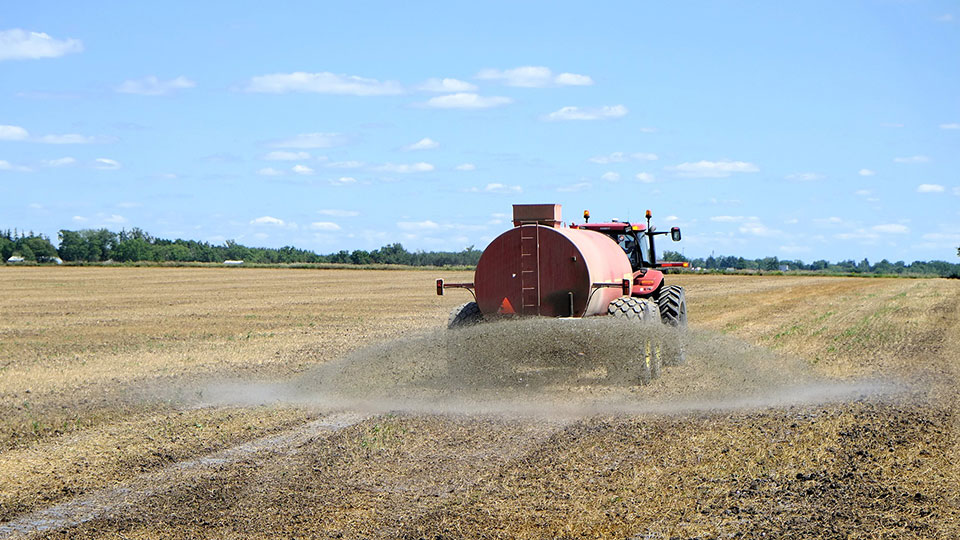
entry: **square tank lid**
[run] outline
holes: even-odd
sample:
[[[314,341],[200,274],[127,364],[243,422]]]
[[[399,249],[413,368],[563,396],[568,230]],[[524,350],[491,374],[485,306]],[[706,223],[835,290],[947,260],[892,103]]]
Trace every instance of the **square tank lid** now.
[[[560,204],[513,204],[513,221],[515,226],[519,226],[522,223],[535,223],[548,226],[555,227],[562,221]]]

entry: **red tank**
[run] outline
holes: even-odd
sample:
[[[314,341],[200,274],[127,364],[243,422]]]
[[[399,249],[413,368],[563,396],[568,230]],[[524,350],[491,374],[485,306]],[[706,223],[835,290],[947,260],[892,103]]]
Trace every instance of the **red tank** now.
[[[559,227],[559,205],[515,205],[515,227],[495,238],[484,251],[476,268],[474,284],[478,306],[482,314],[512,313],[553,317],[577,317],[606,314],[608,305],[624,293],[617,287],[596,287],[598,283],[614,284],[632,276],[631,265],[623,250],[607,236],[598,232]],[[542,215],[555,207],[553,217]]]

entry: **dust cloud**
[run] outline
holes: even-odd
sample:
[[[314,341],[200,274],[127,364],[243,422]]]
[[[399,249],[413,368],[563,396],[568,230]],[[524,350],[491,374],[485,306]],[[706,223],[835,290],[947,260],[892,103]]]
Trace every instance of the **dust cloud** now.
[[[877,398],[898,390],[897,384],[881,381],[838,381],[816,376],[807,361],[746,343],[733,337],[702,331],[684,331],[658,324],[642,324],[603,317],[584,319],[521,319],[486,323],[455,330],[444,329],[369,346],[308,372],[294,380],[274,383],[233,382],[208,385],[201,391],[206,404],[258,404],[281,403],[372,412],[398,411],[463,414],[500,414],[569,417],[603,414],[667,414],[702,411],[763,408]]]

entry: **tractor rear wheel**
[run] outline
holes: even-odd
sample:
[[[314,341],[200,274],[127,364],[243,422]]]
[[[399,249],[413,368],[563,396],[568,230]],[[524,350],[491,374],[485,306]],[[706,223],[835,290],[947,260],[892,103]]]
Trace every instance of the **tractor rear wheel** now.
[[[476,302],[469,302],[453,309],[450,314],[448,321],[448,329],[452,329],[457,328],[474,325],[483,321],[483,315]]]
[[[660,293],[657,298],[657,302],[659,309],[662,322],[683,329],[687,328],[687,315],[684,289],[679,286],[665,286],[661,288]]]
[[[661,320],[663,324],[672,326],[680,330],[685,330],[687,326],[687,317],[684,288],[678,286],[664,286],[657,297],[657,301],[660,311]],[[671,339],[664,358],[664,364],[670,366],[679,365],[685,362],[684,333],[680,333],[675,336],[675,341]]]
[[[646,322],[655,321],[661,316],[658,309],[657,305],[652,302],[646,300],[629,297],[619,297],[610,303],[608,307],[608,314],[618,318],[622,318]]]

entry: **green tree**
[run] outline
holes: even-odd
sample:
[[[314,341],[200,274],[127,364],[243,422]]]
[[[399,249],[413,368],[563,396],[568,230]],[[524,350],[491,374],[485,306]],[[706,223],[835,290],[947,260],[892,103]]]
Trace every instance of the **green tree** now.
[[[14,248],[14,242],[6,237],[0,237],[0,258],[0,262],[4,262],[12,255]]]
[[[65,261],[84,261],[89,260],[88,249],[88,244],[79,232],[67,230],[60,230],[58,234],[60,245],[58,252],[61,259]]]
[[[44,260],[48,258],[52,258],[58,255],[57,251],[47,238],[40,236],[30,236],[22,239],[20,242],[23,247],[29,247],[30,249],[38,260]]]
[[[350,258],[350,262],[354,264],[371,264],[373,260],[370,255],[370,253],[364,250],[356,250],[351,253]]]
[[[688,262],[687,258],[686,258],[680,253],[675,251],[665,250],[662,254],[662,260],[672,262]]]
[[[771,271],[775,271],[779,269],[779,262],[778,258],[774,256],[775,257],[766,257],[762,259],[758,260],[758,266],[760,270]]]
[[[143,238],[129,237],[124,241],[119,242],[113,249],[113,255],[116,260],[122,262],[133,262],[147,260],[151,260],[151,246]]]
[[[105,261],[112,258],[112,251],[116,244],[118,235],[106,229],[99,229],[97,230],[86,230],[80,231],[88,245],[88,260],[93,261]]]
[[[28,261],[35,261],[36,257],[32,249],[28,245],[24,244],[24,245],[18,247],[14,253],[18,254]]]

